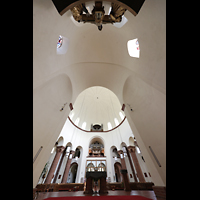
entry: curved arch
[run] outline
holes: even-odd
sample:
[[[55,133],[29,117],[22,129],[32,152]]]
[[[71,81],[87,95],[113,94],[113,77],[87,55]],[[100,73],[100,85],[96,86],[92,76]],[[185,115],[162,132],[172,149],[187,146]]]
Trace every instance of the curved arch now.
[[[75,147],[81,150],[82,148],[83,150],[83,147],[79,145],[80,146]]]
[[[75,165],[79,166],[78,165],[78,163],[74,162],[70,165],[70,168],[74,166]]]
[[[114,165],[118,165],[120,168],[121,170],[122,166],[121,163],[117,162],[116,161]]]
[[[126,143],[124,142],[123,141],[120,145],[120,149],[124,148],[122,147],[127,147]]]
[[[82,146],[77,146],[75,150],[74,158],[77,156],[79,159],[82,154],[83,149]]]
[[[78,163],[75,162],[71,164],[70,167],[68,178],[67,182],[70,183],[75,183],[76,182],[76,178],[78,169]]]
[[[90,141],[88,147],[89,149],[89,147],[92,143],[96,141],[104,145],[105,147],[105,143],[104,138],[98,135],[95,135],[97,136],[92,136],[94,137],[90,138]]]
[[[96,135],[97,136],[93,136],[90,140],[88,148],[89,152],[89,155],[92,156],[94,152],[95,155],[101,156],[105,156],[105,150],[104,152],[105,143],[104,139],[100,136]],[[91,147],[90,145],[94,143],[97,142],[103,145],[99,145],[101,146],[100,149],[96,149],[96,147]]]
[[[58,145],[57,143],[57,146],[63,146],[64,140],[64,138],[62,136],[58,138],[60,139],[57,140]]]
[[[117,147],[115,146],[111,146],[110,149],[110,153],[111,157],[115,157],[120,158],[120,157],[117,151]]]
[[[122,167],[121,163],[117,162],[115,162],[114,166],[115,174],[116,182],[122,182],[122,179],[120,171],[122,168]]]
[[[121,124],[119,124],[115,127],[111,129],[106,131],[101,131],[104,132],[109,132],[115,130],[117,128],[125,121],[126,117],[126,115],[121,122],[119,123]],[[92,131],[88,131],[83,129],[79,127],[71,120],[69,116],[68,117],[69,121],[77,128],[82,131],[86,132],[90,132]]]
[[[103,124],[103,132],[106,132],[111,131],[117,128],[125,121],[126,117],[125,114],[123,118],[120,117],[119,113],[121,110],[122,106],[116,94],[111,90],[105,87],[99,86],[93,86],[87,88],[80,92],[75,101],[74,106],[73,104],[74,109],[73,109],[72,113],[74,113],[73,119],[70,118],[71,114],[68,117],[69,121],[75,126],[79,129],[86,132],[90,132],[91,130],[91,124]],[[85,123],[86,121],[86,126],[83,130],[82,125],[84,123]],[[109,121],[112,127],[108,127],[107,124]],[[79,120],[79,124],[77,124],[77,119]],[[117,124],[114,122],[117,120]]]
[[[72,143],[70,142],[69,141],[66,145],[66,147],[72,147]]]
[[[117,148],[116,149],[118,148],[114,145],[110,147],[110,150],[113,151],[113,149]]]
[[[122,86],[126,80],[128,76],[133,72],[121,63],[120,63],[114,59],[116,52],[115,54],[116,49],[115,49],[111,46],[109,51],[112,56],[110,55],[104,55],[104,52],[100,52],[102,53],[97,55],[102,56],[102,58],[96,57],[98,58],[93,58],[97,61],[89,61],[89,58],[85,57],[79,59],[84,60],[80,62],[73,61],[74,63],[69,65],[69,67],[74,69],[75,70],[80,70],[81,68],[81,73],[75,74],[74,75],[70,77],[73,84],[78,80],[83,83],[77,87],[79,88],[75,87],[73,88],[73,92],[72,103],[74,104],[79,95],[82,92],[88,88],[98,86],[103,87],[109,90],[115,94],[119,100],[121,104],[123,104],[121,91],[119,94],[119,88],[122,88]],[[121,53],[118,58],[120,57],[120,60],[126,61],[127,60],[123,57],[126,55],[125,49],[124,51],[120,52]],[[100,45],[98,44],[100,43],[96,44],[92,41],[86,46],[91,45],[88,49],[93,49],[95,45]],[[116,84],[110,85],[109,82],[103,80],[109,79],[112,77],[113,82],[114,80]],[[82,38],[78,34],[76,39],[77,43],[81,42]],[[73,46],[69,48],[74,48],[71,51],[77,50]],[[84,77],[82,75],[86,70],[87,72]],[[117,62],[112,62],[111,58],[112,58]],[[104,42],[107,44],[109,41]],[[106,59],[105,56],[109,56]],[[105,58],[106,62],[103,62]],[[113,32],[112,28],[110,31]],[[123,73],[123,76],[120,75]],[[114,31],[113,34],[115,34]],[[91,40],[93,40],[92,37]],[[97,56],[96,53],[95,56]]]
[[[129,138],[129,146],[135,146],[134,143],[134,139],[131,135]]]

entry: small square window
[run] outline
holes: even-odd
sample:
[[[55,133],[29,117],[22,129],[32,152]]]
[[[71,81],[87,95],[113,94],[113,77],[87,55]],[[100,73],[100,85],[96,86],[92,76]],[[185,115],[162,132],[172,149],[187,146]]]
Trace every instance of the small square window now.
[[[137,39],[130,40],[127,42],[127,46],[129,55],[132,57],[139,58],[140,54],[140,49],[138,39],[136,38]]]

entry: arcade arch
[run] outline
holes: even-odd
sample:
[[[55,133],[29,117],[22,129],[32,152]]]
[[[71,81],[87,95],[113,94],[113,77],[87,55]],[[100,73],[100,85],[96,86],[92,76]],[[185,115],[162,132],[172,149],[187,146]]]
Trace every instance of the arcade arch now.
[[[117,162],[115,162],[114,165],[115,174],[115,178],[116,182],[122,182],[122,177],[120,171],[122,168],[121,163]]]
[[[68,176],[67,183],[75,183],[76,181],[77,174],[78,168],[78,164],[76,163],[72,163],[70,167],[70,170]]]

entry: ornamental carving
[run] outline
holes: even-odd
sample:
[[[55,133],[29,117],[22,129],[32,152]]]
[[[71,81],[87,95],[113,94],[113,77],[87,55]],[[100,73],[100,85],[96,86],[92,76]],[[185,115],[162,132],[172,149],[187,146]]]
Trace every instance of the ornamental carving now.
[[[107,15],[105,15],[104,5],[103,7],[102,5],[102,1],[95,1],[95,6],[94,4],[93,9],[90,14],[85,5],[85,3],[79,4],[79,5],[74,7],[71,9],[73,17],[76,21],[86,23],[91,23],[96,25],[100,31],[101,31],[103,27],[102,24],[106,24],[108,23],[112,24],[117,22],[121,22],[122,21],[122,17],[124,14],[126,10],[126,9],[119,5],[115,3],[111,3],[111,10],[109,14]]]

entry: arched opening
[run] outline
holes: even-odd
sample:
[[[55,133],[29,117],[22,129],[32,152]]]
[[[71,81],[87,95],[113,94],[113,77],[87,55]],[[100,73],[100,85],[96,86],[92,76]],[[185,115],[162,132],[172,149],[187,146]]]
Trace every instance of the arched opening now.
[[[122,142],[120,146],[120,149],[122,149],[124,153],[124,151],[126,146],[127,146],[125,142]]]
[[[97,167],[98,167],[97,171],[106,171],[106,167],[105,163],[102,163],[106,161],[103,161],[101,162],[97,163],[98,164]]]
[[[100,142],[97,141],[93,142],[91,145],[90,143],[89,150],[89,157],[104,157],[104,145]]]
[[[89,147],[92,143],[97,142],[103,145],[104,147],[104,141],[102,137],[98,136],[93,136],[95,137],[92,137],[89,143]]]
[[[129,146],[134,146],[134,139],[135,138],[131,137],[129,139]]]
[[[73,158],[77,158],[75,157],[79,158],[80,156],[81,151],[80,150],[79,148],[76,148],[75,153],[73,157]]]
[[[116,182],[122,182],[122,179],[120,171],[121,169],[122,168],[120,163],[118,162],[117,161],[114,165],[115,174],[115,178]]]
[[[67,183],[75,183],[76,181],[76,177],[78,168],[78,164],[77,163],[73,163],[72,165],[71,163],[70,170],[68,176]]]
[[[94,163],[90,162],[92,163],[87,164],[86,171],[86,172],[90,172],[95,171],[95,167]]]
[[[117,153],[117,148],[115,147],[112,152],[113,152],[115,159],[118,158],[120,158],[120,156],[118,152]]]
[[[57,146],[62,146],[64,142],[64,140],[62,136],[60,137],[59,138],[56,143]]]

